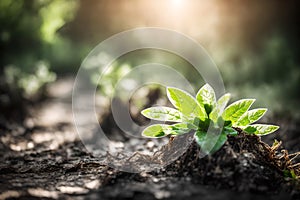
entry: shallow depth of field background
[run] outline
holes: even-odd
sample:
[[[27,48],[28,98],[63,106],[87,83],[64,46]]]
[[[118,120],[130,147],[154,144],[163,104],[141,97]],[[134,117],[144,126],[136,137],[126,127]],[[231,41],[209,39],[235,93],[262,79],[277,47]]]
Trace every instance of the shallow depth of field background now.
[[[172,0],[156,0],[152,1],[144,0],[119,1],[89,0],[66,1],[54,0],[0,0],[0,7],[0,69],[1,81],[6,81],[16,86],[12,88],[20,87],[31,92],[32,83],[34,77],[30,76],[41,66],[48,66],[49,70],[56,73],[57,78],[67,76],[75,76],[83,58],[101,41],[119,32],[138,27],[159,27],[171,29],[185,34],[197,40],[208,52],[217,65],[223,77],[225,85],[227,91],[233,94],[233,99],[246,98],[255,98],[259,101],[254,105],[269,107],[269,117],[299,119],[300,55],[299,57],[300,43],[298,26],[300,27],[299,7],[295,1],[240,1],[236,0],[224,1]],[[198,89],[204,81],[194,76],[194,72],[187,62],[166,52],[146,50],[131,53],[119,59],[115,65],[116,69],[126,68],[153,61],[167,64],[175,68],[187,77]],[[9,81],[11,74],[17,71],[25,77],[23,82]],[[106,85],[109,89],[112,80],[108,80],[102,85],[104,93]],[[48,77],[51,81],[52,74]]]

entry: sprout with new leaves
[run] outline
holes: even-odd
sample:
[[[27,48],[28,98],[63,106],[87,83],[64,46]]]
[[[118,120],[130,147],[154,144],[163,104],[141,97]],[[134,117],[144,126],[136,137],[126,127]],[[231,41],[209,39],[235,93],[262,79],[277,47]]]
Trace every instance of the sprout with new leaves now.
[[[220,149],[226,141],[228,135],[237,135],[238,133],[235,128],[241,128],[245,133],[258,135],[260,136],[269,134],[277,130],[279,126],[263,124],[253,124],[261,118],[266,113],[267,109],[265,108],[249,109],[256,99],[242,99],[233,103],[227,107],[226,106],[230,99],[230,94],[228,93],[224,95],[217,100],[214,90],[209,84],[205,84],[198,92],[195,98],[186,92],[177,88],[171,87],[167,87],[167,95],[169,100],[176,109],[168,107],[151,107],[146,109],[141,112],[147,118],[160,121],[175,122],[171,125],[163,124],[155,124],[147,127],[142,133],[143,136],[148,137],[163,137],[169,135],[179,135],[187,133],[193,130],[195,131],[194,138],[203,151],[207,153],[213,153]]]

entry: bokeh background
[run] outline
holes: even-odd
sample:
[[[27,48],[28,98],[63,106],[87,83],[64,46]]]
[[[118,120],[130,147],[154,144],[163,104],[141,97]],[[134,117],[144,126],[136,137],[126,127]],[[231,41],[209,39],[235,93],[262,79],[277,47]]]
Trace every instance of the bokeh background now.
[[[0,64],[1,78],[0,97],[2,108],[17,99],[32,98],[46,83],[55,81],[66,76],[75,76],[82,61],[93,48],[100,42],[114,34],[133,28],[142,27],[159,27],[171,29],[185,34],[197,40],[208,52],[219,68],[224,80],[227,91],[233,94],[234,99],[249,97],[258,99],[256,106],[264,106],[269,108],[269,116],[273,118],[299,120],[300,55],[300,32],[299,1],[249,1],[229,0],[225,1],[215,0],[206,1],[190,0],[115,0],[111,1],[105,0],[0,0]],[[204,83],[194,76],[194,72],[186,61],[166,52],[146,50],[133,52],[121,58],[114,63],[115,68],[100,88],[100,93],[109,93],[110,89],[117,78],[134,66],[151,61],[167,64],[181,71],[197,88]]]

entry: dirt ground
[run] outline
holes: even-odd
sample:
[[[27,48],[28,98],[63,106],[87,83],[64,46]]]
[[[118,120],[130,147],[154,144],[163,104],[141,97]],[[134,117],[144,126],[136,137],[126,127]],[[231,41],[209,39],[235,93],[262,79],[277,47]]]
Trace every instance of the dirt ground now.
[[[150,172],[136,173],[131,173],[119,171],[108,166],[98,158],[91,155],[85,148],[77,136],[72,120],[71,102],[70,97],[72,89],[72,80],[63,80],[49,88],[51,94],[48,99],[37,105],[31,106],[28,111],[30,114],[24,121],[0,120],[0,199],[35,199],[39,198],[50,199],[196,199],[300,199],[300,187],[298,181],[283,174],[284,170],[293,168],[297,173],[296,158],[292,161],[284,155],[283,146],[293,153],[300,150],[297,145],[300,139],[297,135],[297,129],[294,122],[284,122],[283,128],[276,138],[283,140],[283,145],[272,147],[260,141],[259,137],[240,134],[237,138],[230,137],[224,147],[213,155],[199,159],[199,149],[196,144],[192,143],[188,150],[173,163],[161,169]],[[264,141],[270,144],[275,136],[265,137]],[[179,141],[175,139],[168,146]],[[132,144],[133,148],[138,148]]]

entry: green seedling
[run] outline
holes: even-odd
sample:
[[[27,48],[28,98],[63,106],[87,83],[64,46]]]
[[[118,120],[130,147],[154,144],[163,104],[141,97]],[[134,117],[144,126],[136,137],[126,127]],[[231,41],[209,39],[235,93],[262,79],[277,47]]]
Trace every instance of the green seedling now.
[[[234,136],[238,134],[237,128],[242,129],[245,133],[258,135],[260,136],[269,134],[277,130],[279,126],[263,124],[252,124],[257,121],[266,113],[267,109],[265,108],[249,109],[256,99],[242,99],[237,101],[226,107],[230,99],[230,94],[228,93],[224,95],[217,100],[214,90],[209,84],[205,84],[198,92],[195,98],[185,91],[172,87],[167,87],[167,97],[175,108],[165,107],[151,107],[146,109],[141,112],[147,118],[160,121],[172,122],[175,124],[156,124],[148,126],[141,134],[146,137],[157,138],[169,135],[181,135],[195,130],[194,137],[197,143],[205,153],[214,153],[222,147],[226,141],[229,134]]]
[[[290,178],[296,180],[297,179],[297,175],[296,175],[294,170],[293,169],[289,170],[287,169],[283,171],[283,174],[285,178]]]

